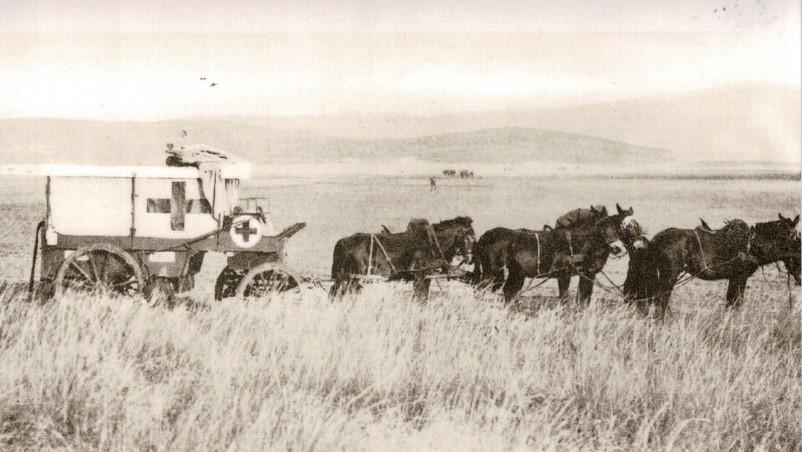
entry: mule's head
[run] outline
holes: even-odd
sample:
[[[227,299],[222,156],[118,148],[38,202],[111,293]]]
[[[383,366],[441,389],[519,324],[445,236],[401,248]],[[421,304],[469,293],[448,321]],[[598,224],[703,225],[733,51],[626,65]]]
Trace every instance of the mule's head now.
[[[782,258],[783,263],[788,274],[794,279],[797,286],[802,285],[802,281],[800,273],[802,270],[802,256],[799,255],[802,253],[802,248],[799,241],[796,241],[795,250],[791,251],[796,255],[788,255]]]
[[[474,230],[472,226],[473,220],[469,217],[465,216],[461,216],[453,219],[444,221],[435,225],[435,229],[443,247],[444,256],[447,262],[451,262],[455,257],[459,257],[467,264],[471,264],[473,259],[472,252],[476,239]]]
[[[625,210],[618,204],[616,204],[617,212],[616,216],[614,216],[620,220],[620,238],[627,247],[638,247],[642,245],[646,231],[634,217],[634,210],[631,206]]]
[[[800,215],[796,215],[793,219],[786,218],[780,213],[778,213],[778,217],[780,222],[780,233],[782,241],[787,244],[791,244],[795,241],[799,241],[800,235],[799,230],[796,228],[799,223]]]
[[[785,218],[783,215],[778,213],[778,217],[781,224],[779,236],[780,235],[781,258],[787,271],[794,279],[797,286],[802,285],[802,281],[800,277],[800,271],[802,271],[802,239],[800,239],[800,233],[797,228],[799,221],[799,214],[792,219]]]
[[[626,248],[621,238],[621,219],[617,216],[610,216],[599,220],[596,224],[596,230],[602,240],[606,243],[609,252],[616,256],[621,256],[626,253]]]
[[[752,229],[752,239],[751,252],[763,263],[775,262],[779,260],[783,261],[790,274],[799,282],[800,236],[797,226],[799,222],[799,215],[792,219],[787,218],[778,213],[778,220],[762,223],[757,223]]]

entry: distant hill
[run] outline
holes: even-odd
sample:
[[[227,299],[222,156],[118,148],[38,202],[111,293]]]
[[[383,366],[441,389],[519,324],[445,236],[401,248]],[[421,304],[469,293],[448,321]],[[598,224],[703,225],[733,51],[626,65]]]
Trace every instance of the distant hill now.
[[[0,156],[7,163],[69,162],[103,164],[161,164],[164,158],[165,143],[204,143],[236,153],[254,162],[263,163],[314,163],[356,160],[368,162],[380,162],[397,159],[417,159],[435,162],[476,162],[509,163],[532,161],[601,165],[661,161],[670,157],[670,153],[664,150],[641,147],[579,134],[531,128],[505,128],[435,135],[406,139],[354,139],[327,137],[306,132],[277,130],[243,120],[180,120],[157,122],[108,122],[49,119],[0,120]]]
[[[672,158],[670,151],[660,149],[642,147],[580,134],[533,128],[514,127],[483,130],[468,132],[433,135],[413,139],[399,140],[392,142],[398,154],[431,161],[450,162],[487,162],[492,163],[505,162],[509,163],[531,161],[600,165],[613,164],[617,165],[664,161]]]
[[[655,97],[554,108],[454,114],[425,117],[380,113],[285,117],[260,117],[238,116],[181,119],[153,122],[113,122],[54,119],[0,119],[0,159],[8,163],[66,162],[116,164],[161,164],[165,143],[203,143],[238,153],[256,162],[278,163],[285,162],[315,164],[327,162],[370,161],[379,163],[402,158],[441,162],[481,162],[514,164],[525,161],[599,165],[608,164],[625,165],[675,160],[679,162],[718,161],[747,162],[751,161],[799,163],[801,113],[799,88],[747,83],[667,97]]]
[[[800,160],[802,109],[800,87],[751,83],[725,86],[670,96],[659,96],[550,108],[531,107],[527,109],[447,114],[427,117],[392,114],[351,114],[281,118],[251,118],[260,124],[284,130],[307,130],[319,135],[369,139],[380,138],[414,138],[422,136],[500,128],[518,127],[556,130],[604,138],[614,141],[655,148],[670,149],[679,160],[689,161],[708,160],[750,160],[796,162]]]

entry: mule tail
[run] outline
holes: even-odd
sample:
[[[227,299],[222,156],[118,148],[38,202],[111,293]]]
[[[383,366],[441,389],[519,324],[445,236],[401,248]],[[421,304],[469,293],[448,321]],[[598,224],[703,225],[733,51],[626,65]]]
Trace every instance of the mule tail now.
[[[329,291],[329,298],[333,300],[343,295],[343,289],[347,288],[348,283],[347,279],[346,258],[347,258],[342,240],[338,240],[334,248],[332,260],[331,275],[333,283]]]
[[[335,280],[339,279],[342,275],[344,263],[344,256],[342,240],[338,240],[335,245],[333,253],[331,272],[331,278]]]
[[[475,286],[481,282],[482,274],[482,262],[485,258],[483,251],[482,253],[483,248],[479,246],[480,241],[476,241],[473,245],[471,253],[473,257],[474,266],[472,271],[468,275],[467,281]]]

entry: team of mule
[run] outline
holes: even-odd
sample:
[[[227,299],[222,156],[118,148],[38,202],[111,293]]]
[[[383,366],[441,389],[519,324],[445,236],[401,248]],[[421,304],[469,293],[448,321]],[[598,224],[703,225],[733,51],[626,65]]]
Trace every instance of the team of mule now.
[[[615,214],[609,215],[603,205],[573,210],[558,219],[553,227],[547,225],[541,230],[515,229],[496,227],[487,231],[476,241],[470,217],[459,217],[431,225],[425,220],[413,220],[404,232],[392,233],[385,227],[382,233],[360,233],[338,240],[334,250],[331,296],[336,297],[360,289],[363,278],[374,276],[414,282],[414,298],[421,300],[427,298],[431,274],[446,273],[455,257],[461,257],[461,263],[474,264],[473,270],[464,279],[478,288],[495,292],[501,290],[507,303],[516,300],[527,279],[557,279],[560,299],[566,302],[571,276],[579,276],[578,303],[584,305],[589,304],[597,276],[611,256],[630,255],[629,267],[622,291],[625,300],[633,302],[645,313],[652,303],[659,318],[665,314],[673,288],[679,281],[694,278],[705,280],[728,280],[726,307],[738,306],[744,296],[747,279],[761,266],[782,261],[790,278],[800,285],[800,235],[797,229],[799,216],[789,220],[780,214],[777,220],[750,226],[738,219],[728,221],[722,229],[714,231],[702,220],[701,225],[693,229],[670,228],[659,232],[650,240],[634,215],[633,208],[624,209],[617,204]]]

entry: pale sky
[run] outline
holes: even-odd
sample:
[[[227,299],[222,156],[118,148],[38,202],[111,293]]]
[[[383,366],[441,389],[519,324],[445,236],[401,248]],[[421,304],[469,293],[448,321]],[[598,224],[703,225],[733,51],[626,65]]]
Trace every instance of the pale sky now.
[[[347,112],[387,112],[421,114],[558,105],[652,95],[666,95],[726,84],[753,82],[800,86],[800,9],[797,1],[559,1],[529,0],[505,1],[274,1],[36,1],[0,0],[0,117],[30,117],[49,116],[102,119],[151,119],[220,114],[265,115],[321,114]]]

